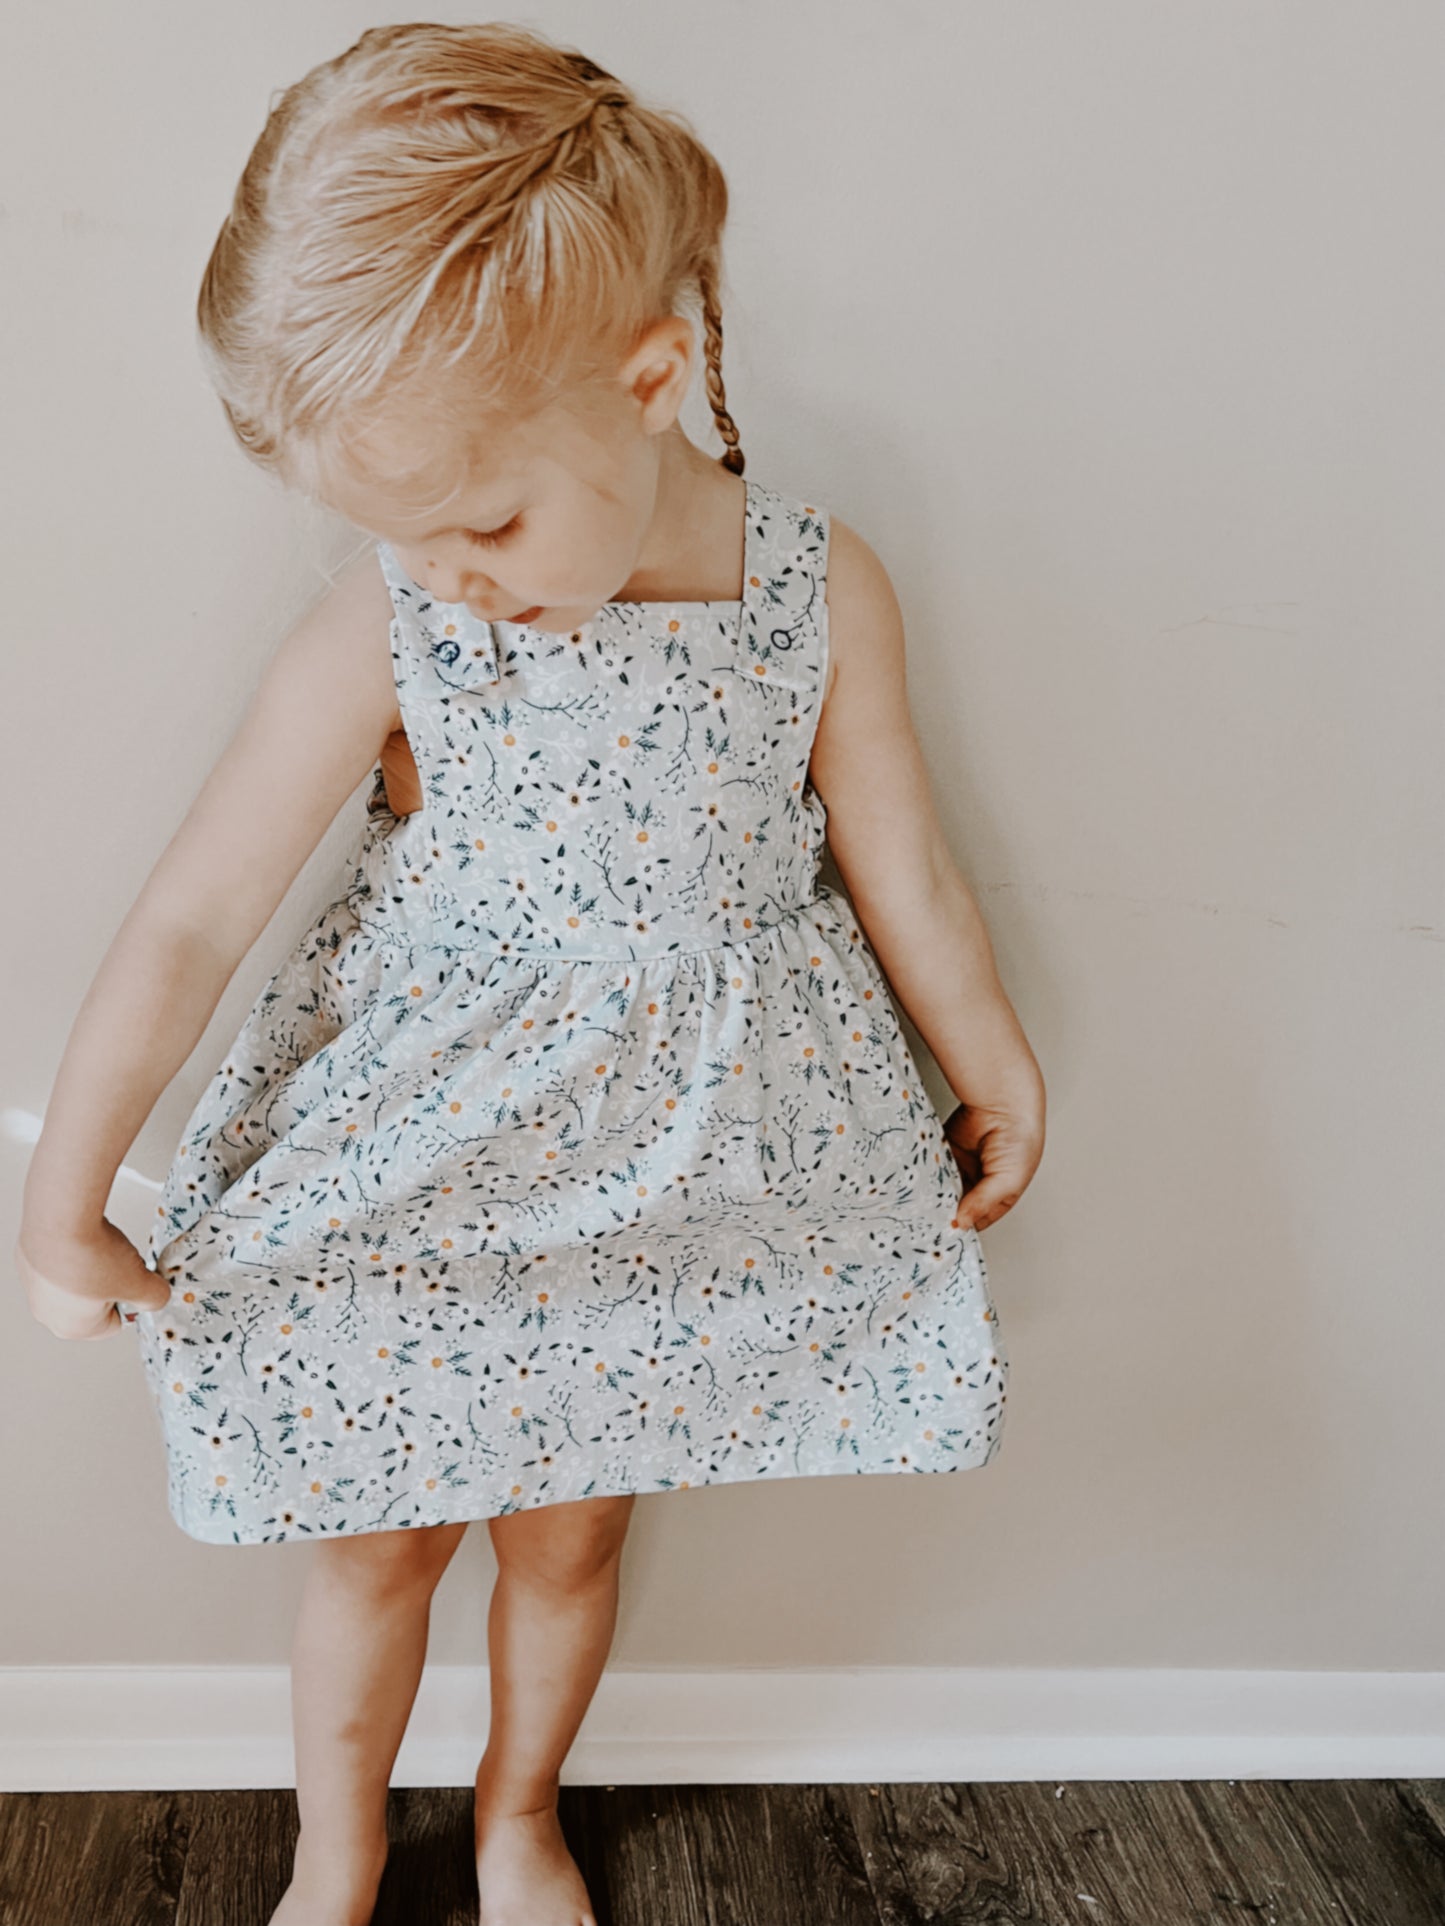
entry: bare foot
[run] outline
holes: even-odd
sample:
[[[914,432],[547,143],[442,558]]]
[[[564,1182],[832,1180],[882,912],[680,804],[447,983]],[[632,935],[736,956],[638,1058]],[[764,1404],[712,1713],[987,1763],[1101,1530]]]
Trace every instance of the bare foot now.
[[[298,1840],[291,1882],[267,1926],[369,1926],[387,1856],[383,1845],[367,1863],[350,1863],[340,1857],[327,1861],[317,1852],[315,1865]]]
[[[598,1926],[581,1872],[565,1844],[555,1803],[520,1813],[490,1813],[479,1803],[476,1808],[477,1875],[481,1905],[477,1926]]]

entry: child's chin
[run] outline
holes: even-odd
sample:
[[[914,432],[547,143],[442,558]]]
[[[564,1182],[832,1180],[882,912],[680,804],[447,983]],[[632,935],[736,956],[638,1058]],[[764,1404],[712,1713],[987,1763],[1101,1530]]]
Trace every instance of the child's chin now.
[[[544,609],[524,622],[525,626],[543,633],[566,634],[580,629],[595,618],[596,610],[580,615],[570,615],[556,609]]]

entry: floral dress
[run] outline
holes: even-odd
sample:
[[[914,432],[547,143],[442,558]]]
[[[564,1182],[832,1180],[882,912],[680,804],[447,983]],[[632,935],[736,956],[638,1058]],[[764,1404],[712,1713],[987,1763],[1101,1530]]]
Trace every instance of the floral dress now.
[[[422,806],[396,817],[378,767],[344,894],[328,905],[267,981],[184,1127],[156,1209],[148,1261],[170,1281],[169,1303],[132,1318],[167,1451],[169,1511],[184,1532],[207,1543],[262,1543],[441,1524],[596,1496],[816,1475],[951,1471],[988,1464],[1000,1442],[1008,1365],[976,1230],[958,1223],[962,1180],[899,1026],[880,967],[845,895],[817,880],[827,812],[808,775],[828,664],[828,511],[747,481],[744,595],[733,601],[610,603],[568,635],[481,620],[410,581],[388,544],[376,545],[393,604],[391,651],[400,711],[420,778]]]

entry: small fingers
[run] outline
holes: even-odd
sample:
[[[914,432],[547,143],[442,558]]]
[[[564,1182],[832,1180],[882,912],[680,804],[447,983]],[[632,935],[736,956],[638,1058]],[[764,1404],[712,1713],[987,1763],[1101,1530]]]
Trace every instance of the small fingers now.
[[[965,1193],[958,1206],[957,1221],[961,1228],[972,1228],[979,1232],[999,1220],[1018,1202],[1018,1194],[1002,1179],[996,1177],[983,1180]]]

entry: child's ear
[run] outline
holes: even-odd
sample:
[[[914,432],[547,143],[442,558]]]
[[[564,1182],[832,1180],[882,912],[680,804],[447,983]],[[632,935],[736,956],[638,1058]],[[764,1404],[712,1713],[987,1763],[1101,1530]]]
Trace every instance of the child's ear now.
[[[647,432],[659,432],[671,426],[679,415],[690,385],[696,343],[691,323],[683,316],[671,315],[652,324],[635,347],[624,368],[623,379],[642,411],[642,425]]]

